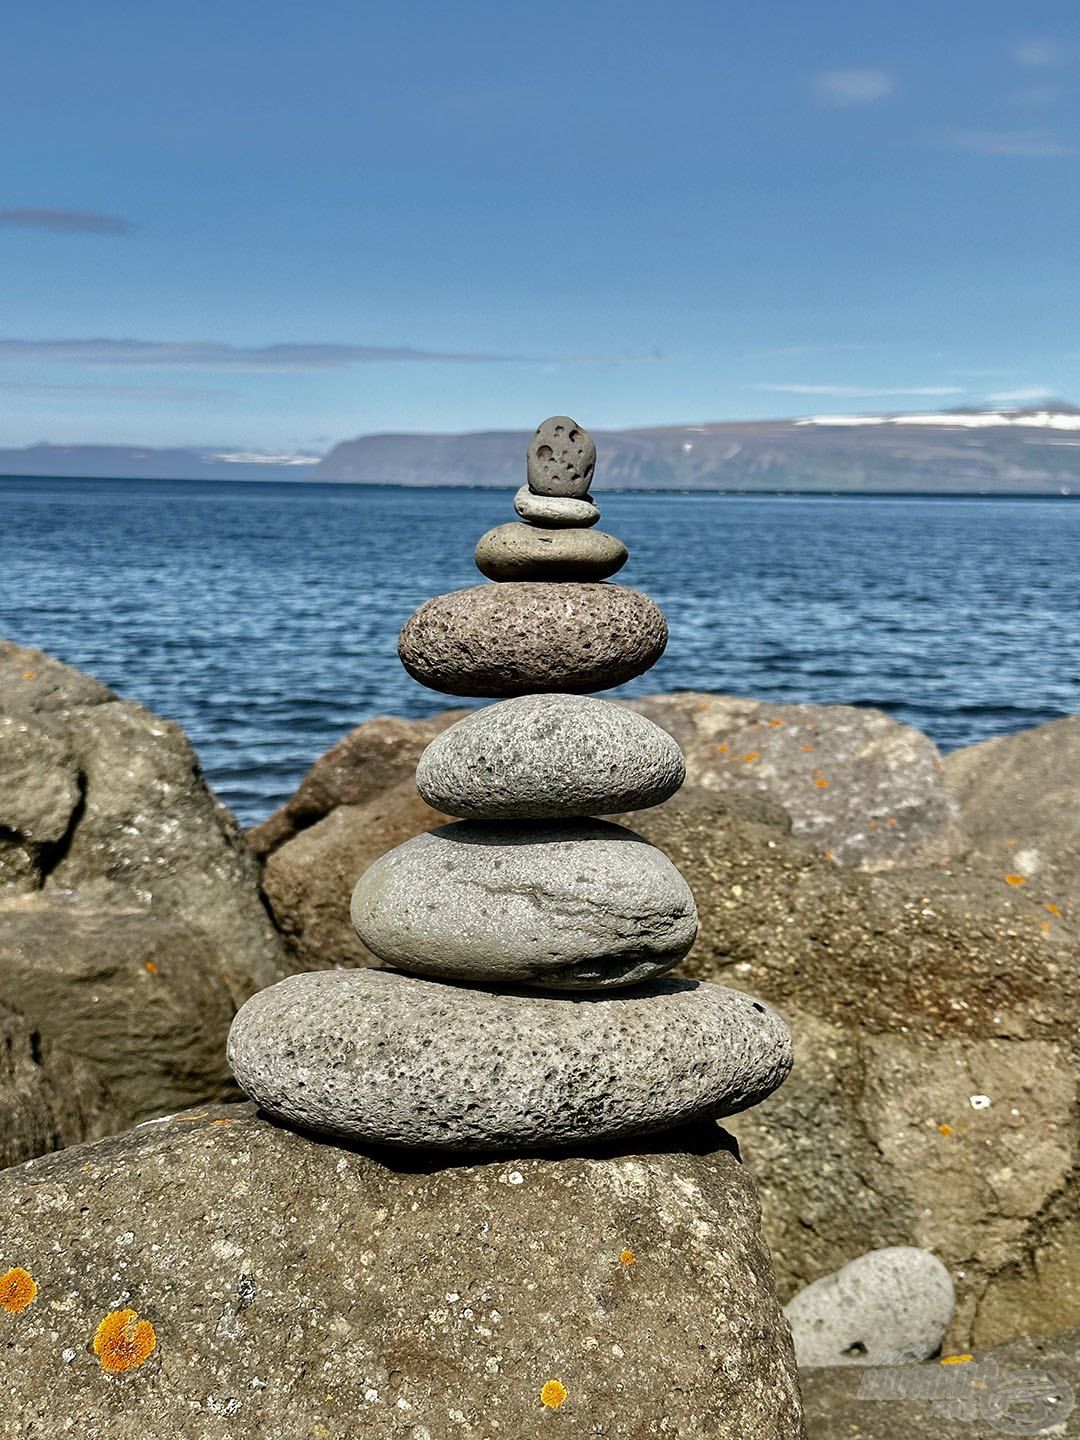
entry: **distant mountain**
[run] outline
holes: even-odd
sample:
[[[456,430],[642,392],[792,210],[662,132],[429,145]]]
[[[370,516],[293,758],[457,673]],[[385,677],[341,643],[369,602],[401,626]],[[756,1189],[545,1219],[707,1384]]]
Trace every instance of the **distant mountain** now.
[[[949,412],[805,417],[800,419],[716,423],[596,432],[601,488],[735,491],[1080,494],[1080,407],[1050,400],[1030,409],[960,409]],[[41,445],[0,451],[0,476],[175,479],[300,480],[417,486],[517,486],[523,479],[528,431],[489,431],[466,434],[374,434],[338,443],[325,457],[216,449]]]
[[[1056,401],[1036,409],[958,410],[946,413],[809,417],[801,419],[718,423],[597,432],[599,478],[603,488],[752,491],[892,491],[1053,494],[1080,491],[1080,408]],[[458,435],[376,434],[338,443],[305,477],[310,480],[410,485],[516,486],[523,478],[527,432],[490,431]]]
[[[318,462],[318,456],[266,454],[233,450],[160,449],[128,446],[39,444],[19,449],[0,449],[0,476],[52,477],[65,478],[252,480],[294,480]]]

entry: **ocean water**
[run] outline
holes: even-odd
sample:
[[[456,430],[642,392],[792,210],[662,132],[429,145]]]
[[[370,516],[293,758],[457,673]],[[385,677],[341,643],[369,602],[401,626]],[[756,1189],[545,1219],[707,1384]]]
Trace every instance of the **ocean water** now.
[[[412,609],[433,594],[479,582],[470,554],[480,532],[513,517],[510,492],[298,484],[0,480],[0,636],[46,649],[185,727],[216,790],[246,824],[261,820],[290,793],[313,760],[360,720],[379,714],[422,716],[455,703],[413,683],[396,661],[395,635]],[[627,542],[631,559],[618,578],[651,594],[668,612],[672,642],[650,674],[612,694],[698,689],[794,701],[876,706],[928,732],[944,750],[1080,711],[1080,503],[1060,500],[787,497],[600,493],[604,526]]]

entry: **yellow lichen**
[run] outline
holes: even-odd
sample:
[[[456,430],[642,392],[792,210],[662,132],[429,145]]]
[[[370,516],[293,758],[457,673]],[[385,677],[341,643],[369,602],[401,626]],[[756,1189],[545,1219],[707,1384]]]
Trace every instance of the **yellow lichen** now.
[[[155,1331],[150,1321],[140,1318],[135,1310],[127,1308],[111,1312],[101,1321],[94,1336],[93,1347],[103,1369],[109,1374],[119,1374],[142,1365],[154,1350],[157,1343]]]
[[[29,1273],[21,1267],[12,1267],[0,1276],[0,1308],[12,1313],[19,1313],[33,1303],[38,1293],[38,1287]]]
[[[633,1251],[628,1248],[622,1251],[619,1257],[620,1263],[627,1267],[633,1266],[636,1262],[636,1258]]]
[[[1006,883],[1012,886],[1023,886],[1026,882],[1026,877],[1016,874],[1007,874],[1004,878]]]
[[[1048,902],[1045,907],[1050,913],[1056,917],[1061,917],[1062,912],[1056,904]]]
[[[971,1362],[974,1357],[970,1354],[961,1354],[942,1357],[939,1363],[943,1365],[965,1364]]]
[[[562,1382],[557,1379],[551,1379],[544,1384],[540,1393],[540,1401],[546,1408],[557,1409],[563,1405],[567,1398],[568,1393]]]

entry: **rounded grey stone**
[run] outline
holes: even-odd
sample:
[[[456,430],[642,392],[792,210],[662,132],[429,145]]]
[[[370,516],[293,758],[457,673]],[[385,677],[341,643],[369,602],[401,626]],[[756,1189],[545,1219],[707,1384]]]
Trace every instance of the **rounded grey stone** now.
[[[351,918],[361,940],[379,958],[403,970],[445,978],[588,989],[633,985],[665,971],[689,952],[697,932],[697,909],[687,883],[664,853],[627,828],[598,820],[538,823],[462,821],[421,834],[381,856],[359,879],[352,895]]]
[[[600,518],[600,510],[591,498],[556,497],[535,494],[526,483],[515,493],[514,506],[517,513],[525,522],[547,528],[587,528],[596,524]]]
[[[445,814],[469,818],[553,818],[613,814],[660,804],[678,790],[685,778],[685,763],[679,745],[669,734],[637,712],[607,700],[564,694],[542,694],[498,702],[460,720],[434,739],[423,752],[416,773],[417,789],[428,804]]]
[[[791,1039],[786,1025],[771,1008],[738,991],[685,979],[661,981],[610,997],[542,996],[423,981],[390,972],[356,970],[300,973],[257,994],[242,1007],[232,1025],[227,1056],[239,1084],[266,1112],[287,1124],[364,1143],[455,1150],[547,1149],[589,1141],[657,1132],[685,1123],[728,1115],[760,1102],[781,1084],[791,1068]]]
[[[583,498],[588,494],[596,464],[596,446],[590,435],[569,416],[553,416],[544,421],[536,430],[529,444],[527,454],[527,479],[529,487],[534,493],[545,496]]]
[[[938,1258],[924,1249],[904,1246],[872,1250],[804,1288],[785,1307],[800,1367],[898,1364],[926,1360],[938,1350],[954,1313],[954,1286],[948,1271]]]
[[[495,581],[602,581],[616,573],[626,562],[628,553],[624,543],[607,533],[585,529],[549,530],[511,521],[491,530],[481,537],[475,549],[475,563],[482,574]]]
[[[663,613],[653,601],[634,589],[610,583],[527,582],[481,585],[432,598],[415,611],[401,631],[397,650],[404,667],[418,682],[448,694],[498,698],[547,691],[584,692],[617,686],[647,671],[662,655],[669,634]]]

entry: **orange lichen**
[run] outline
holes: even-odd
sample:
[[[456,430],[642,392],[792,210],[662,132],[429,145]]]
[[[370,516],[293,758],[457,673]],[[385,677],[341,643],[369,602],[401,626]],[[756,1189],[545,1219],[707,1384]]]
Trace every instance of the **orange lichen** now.
[[[111,1312],[101,1321],[94,1336],[93,1347],[103,1369],[109,1374],[119,1374],[141,1366],[156,1348],[157,1340],[153,1325],[147,1320],[141,1319],[135,1310],[127,1308]]]
[[[1045,907],[1050,913],[1056,917],[1061,917],[1062,912],[1058,906],[1052,903],[1048,902]]]
[[[1049,934],[1051,927],[1050,922],[1046,920],[1041,922],[1040,929],[1043,934]]]
[[[770,718],[766,723],[771,727],[780,727],[784,726],[786,722],[782,719],[778,718]]]
[[[12,1267],[0,1276],[0,1308],[12,1313],[19,1313],[33,1303],[38,1293],[38,1287],[29,1273],[21,1267]]]
[[[620,1263],[627,1267],[633,1266],[636,1262],[636,1258],[633,1251],[628,1248],[622,1251],[619,1257]]]
[[[815,779],[814,783],[817,788],[829,788],[829,781],[821,777]]]
[[[559,1409],[566,1401],[568,1393],[562,1382],[557,1379],[551,1379],[544,1384],[540,1393],[540,1401],[546,1408]]]
[[[727,753],[730,747],[727,743],[720,743],[717,747],[718,751],[722,753]]]
[[[948,1137],[953,1135],[953,1128],[947,1123],[943,1123],[938,1126],[939,1131],[942,1135]]]
[[[815,748],[813,744],[802,744],[801,748],[803,752],[812,752]]]
[[[892,826],[897,826],[897,821],[894,816],[889,816],[886,821],[887,825]]]
[[[1006,883],[1012,886],[1023,886],[1026,882],[1026,877],[1016,874],[1007,874],[1004,878]]]
[[[970,1354],[961,1354],[941,1357],[940,1364],[944,1365],[965,1364],[971,1362],[974,1357]]]
[[[21,677],[25,680],[34,680],[38,677],[35,672],[23,672]]]
[[[155,974],[159,973],[159,968],[154,961],[147,961],[145,964],[145,968],[150,974]]]
[[[757,751],[750,751],[743,755],[743,763],[755,763],[760,757],[760,753]]]

